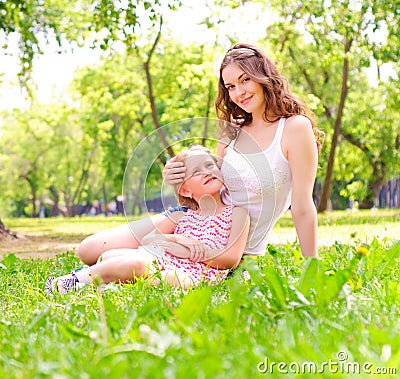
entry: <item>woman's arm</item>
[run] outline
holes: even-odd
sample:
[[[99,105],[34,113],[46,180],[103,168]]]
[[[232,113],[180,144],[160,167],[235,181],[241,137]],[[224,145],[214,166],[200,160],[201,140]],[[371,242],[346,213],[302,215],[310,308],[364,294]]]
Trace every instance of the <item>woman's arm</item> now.
[[[250,219],[247,210],[239,207],[234,207],[232,214],[232,225],[227,245],[223,250],[211,250],[205,247],[204,254],[204,258],[196,259],[194,260],[203,262],[208,264],[212,267],[220,269],[229,269],[237,267],[243,254],[247,241],[249,231]],[[193,244],[184,240],[179,240],[179,236],[175,236],[178,237],[177,241],[189,247],[193,253]],[[200,243],[199,245],[205,246],[204,244]]]
[[[303,256],[318,257],[317,244],[317,215],[312,196],[318,162],[318,153],[314,135],[310,121],[304,116],[299,115],[288,119],[285,126],[283,141],[282,146],[288,160],[292,175],[292,186],[291,209],[293,219]]]

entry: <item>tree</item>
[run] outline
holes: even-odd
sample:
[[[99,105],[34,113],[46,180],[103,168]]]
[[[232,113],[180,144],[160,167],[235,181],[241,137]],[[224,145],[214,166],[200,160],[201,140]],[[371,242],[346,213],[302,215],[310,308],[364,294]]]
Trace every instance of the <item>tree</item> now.
[[[357,196],[356,200],[360,200],[359,208],[369,209],[373,207],[378,193],[387,179],[391,178],[398,174],[398,161],[400,132],[398,128],[399,118],[399,113],[393,106],[393,99],[396,95],[394,82],[380,83],[375,87],[369,88],[360,86],[358,93],[352,93],[349,97],[349,105],[343,121],[342,135],[345,141],[350,143],[354,151],[351,169],[344,170],[352,173],[351,182],[356,181],[360,183],[361,195]],[[343,157],[342,152],[338,157]]]
[[[280,16],[279,22],[273,24],[269,29],[271,42],[279,48],[279,55],[285,57],[283,60],[292,64],[291,77],[296,76],[307,85],[307,89],[298,82],[298,86],[312,95],[322,109],[322,115],[326,118],[327,141],[329,145],[329,153],[321,197],[318,207],[319,212],[326,210],[331,190],[338,144],[343,133],[343,122],[350,92],[357,92],[357,82],[363,74],[362,69],[369,66],[372,58],[383,55],[383,51],[387,50],[386,59],[396,57],[393,49],[387,49],[388,41],[394,38],[392,34],[398,27],[398,19],[394,7],[379,1],[372,2],[333,1],[329,2],[311,1],[306,2],[287,1],[273,3]],[[386,41],[377,43],[373,36],[384,31],[386,27],[389,31],[389,36]],[[345,132],[348,141],[362,149],[359,138],[354,134],[351,139],[349,132]]]
[[[139,59],[121,54],[106,60],[98,67],[86,67],[77,74],[72,83],[73,96],[79,107],[79,116],[82,120],[83,131],[87,138],[97,145],[97,154],[98,162],[96,175],[104,184],[103,197],[107,197],[107,193],[120,193],[124,172],[130,154],[135,145],[143,138],[150,129],[148,120],[151,120],[150,107],[147,101],[146,90],[146,83],[143,77],[143,69]]]
[[[36,217],[38,213],[38,205],[46,200],[49,204],[48,191],[54,196],[54,205],[58,211],[66,215],[72,215],[74,210],[74,203],[79,201],[88,179],[87,173],[93,154],[91,147],[85,148],[85,137],[80,128],[80,124],[73,109],[63,104],[49,105],[45,108],[33,104],[31,108],[23,111],[16,109],[5,116],[7,120],[3,127],[3,135],[0,143],[3,154],[0,161],[6,176],[6,183],[0,183],[3,189],[2,196],[25,202],[24,213],[27,209],[31,217]],[[64,197],[66,208],[59,206],[58,201],[60,196],[59,191]],[[30,205],[26,204],[26,199],[30,199]]]
[[[137,34],[136,28],[140,27],[138,13],[139,8],[143,7],[151,21],[155,20],[155,9],[161,7],[160,1],[156,0],[152,2],[148,1],[144,2],[131,0],[127,2],[76,0],[69,1],[61,0],[51,0],[44,2],[40,0],[11,0],[0,2],[0,30],[6,39],[5,48],[9,42],[8,37],[12,34],[18,35],[18,46],[21,68],[19,78],[23,86],[32,94],[30,90],[29,81],[34,56],[41,53],[43,44],[55,41],[61,49],[68,43],[81,45],[85,42],[86,38],[98,32],[97,37],[101,34],[105,37],[99,39],[101,47],[105,50],[120,39],[134,41]],[[26,180],[31,186],[32,197],[36,198],[36,181],[33,177],[37,171],[36,167],[41,155],[31,162],[31,170],[24,174]],[[66,197],[67,204],[70,201]]]
[[[65,48],[70,42],[83,43],[84,38],[87,34],[87,24],[90,20],[91,14],[89,10],[91,3],[90,1],[71,0],[50,0],[46,1],[38,0],[9,0],[0,2],[0,31],[4,35],[0,35],[5,41],[5,47],[8,48],[9,38],[12,34],[18,38],[17,46],[21,69],[19,75],[19,79],[22,85],[29,90],[32,90],[29,83],[33,60],[36,55],[42,53],[44,45],[51,43],[56,45],[60,51]]]
[[[154,121],[147,91],[148,82],[144,74],[142,56],[138,56],[135,51],[128,54],[117,54],[103,61],[102,65],[95,67],[87,67],[77,74],[72,86],[75,101],[78,105],[85,128],[85,133],[98,143],[97,155],[102,164],[96,175],[105,183],[106,191],[115,193],[120,190],[125,169],[130,155],[138,144],[154,131]],[[213,63],[206,48],[197,45],[185,46],[169,40],[160,42],[160,51],[154,51],[154,59],[159,63],[152,68],[152,75],[155,79],[152,88],[153,96],[157,103],[156,109],[157,117],[164,126],[166,142],[169,146],[181,147],[174,138],[178,136],[184,140],[187,136],[181,125],[175,121],[182,119],[200,116],[207,116],[210,112],[211,104],[203,101],[205,94],[209,97],[214,97],[209,92],[209,82],[213,80],[213,71],[209,66]],[[154,153],[149,154],[145,151],[130,169],[135,172],[134,190],[130,191],[138,196],[129,208],[139,210],[144,188],[136,184],[146,182],[147,188],[161,188],[161,168],[155,163],[156,167],[148,172],[148,162],[152,162],[165,148],[166,145],[154,148]],[[191,123],[190,134],[205,137],[204,122]],[[168,154],[162,154],[165,160]]]
[[[181,4],[179,0],[170,0],[161,2],[160,0],[147,1],[143,2],[136,0],[132,0],[123,3],[117,2],[103,1],[96,7],[94,27],[96,31],[103,30],[106,34],[99,39],[99,46],[104,50],[113,50],[115,42],[122,42],[125,46],[127,53],[131,54],[134,50],[138,56],[143,56],[143,66],[146,77],[148,94],[154,126],[163,144],[170,155],[174,155],[172,148],[167,142],[165,134],[164,134],[158,117],[157,108],[153,92],[153,84],[150,69],[150,63],[161,37],[163,22],[163,12],[168,9],[174,9]],[[147,45],[152,40],[149,50],[143,52],[143,45]],[[146,27],[145,22],[150,20],[150,25]]]
[[[9,184],[7,191],[4,195],[10,195],[14,190],[20,197],[25,192],[25,198],[29,198],[31,203],[30,212],[31,217],[35,217],[38,213],[37,204],[40,188],[40,183],[45,180],[44,171],[44,156],[51,143],[52,136],[48,133],[48,129],[44,127],[41,118],[19,110],[15,110],[12,116],[7,117],[7,122],[3,127],[2,149],[5,155],[8,159],[4,161],[5,168],[9,173]],[[22,185],[24,181],[27,186]],[[19,188],[19,192],[15,190]]]

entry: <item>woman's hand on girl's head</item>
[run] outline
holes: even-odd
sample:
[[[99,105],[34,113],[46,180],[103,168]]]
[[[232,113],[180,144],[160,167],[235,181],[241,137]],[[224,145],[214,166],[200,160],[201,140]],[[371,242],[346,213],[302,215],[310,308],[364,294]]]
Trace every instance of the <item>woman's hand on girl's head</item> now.
[[[181,183],[185,177],[186,169],[183,162],[177,162],[175,161],[175,157],[174,157],[170,159],[170,160],[165,166],[162,173],[163,178],[166,183],[170,185],[175,185]]]

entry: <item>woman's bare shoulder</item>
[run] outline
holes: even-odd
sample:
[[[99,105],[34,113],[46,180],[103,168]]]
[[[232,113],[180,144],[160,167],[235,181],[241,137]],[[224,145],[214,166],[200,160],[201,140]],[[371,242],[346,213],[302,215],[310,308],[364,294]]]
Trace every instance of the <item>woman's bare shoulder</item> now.
[[[285,155],[287,159],[290,159],[291,153],[295,151],[302,151],[304,149],[311,149],[315,146],[315,137],[313,131],[311,121],[305,116],[301,115],[297,115],[291,117],[287,119],[282,139],[282,147]]]
[[[287,119],[285,125],[285,129],[289,129],[291,130],[308,128],[312,129],[312,125],[310,119],[307,117],[303,115],[294,115],[296,116],[292,116]]]
[[[300,115],[296,115],[288,118],[285,124],[284,134],[284,138],[287,142],[291,141],[296,142],[296,140],[305,138],[308,139],[310,138],[315,139],[314,135],[311,122],[306,116]]]

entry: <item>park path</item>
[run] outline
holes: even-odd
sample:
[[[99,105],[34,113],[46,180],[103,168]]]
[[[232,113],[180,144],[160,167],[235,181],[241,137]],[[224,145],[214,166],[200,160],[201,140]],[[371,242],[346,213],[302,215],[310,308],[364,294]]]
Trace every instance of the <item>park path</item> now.
[[[41,236],[27,236],[26,238],[20,239],[5,238],[0,241],[0,260],[5,255],[10,254],[14,254],[19,258],[42,258],[40,259],[52,258],[59,254],[65,253],[68,251],[76,252],[80,241],[66,241],[61,239],[49,238]]]

